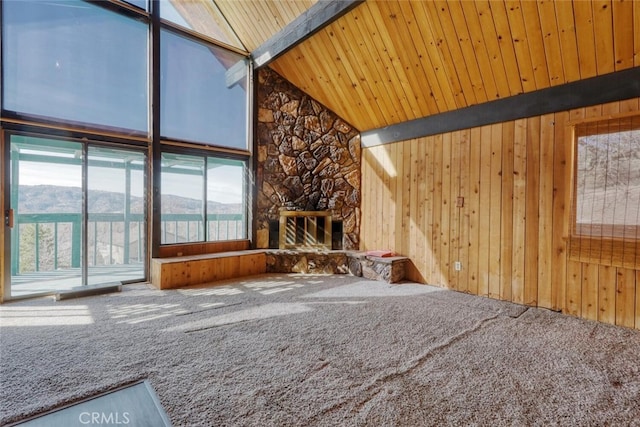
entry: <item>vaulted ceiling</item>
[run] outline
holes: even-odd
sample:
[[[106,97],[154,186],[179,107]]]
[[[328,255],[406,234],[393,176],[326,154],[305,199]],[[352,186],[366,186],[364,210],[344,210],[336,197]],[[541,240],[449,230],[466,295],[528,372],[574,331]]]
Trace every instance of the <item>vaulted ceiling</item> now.
[[[529,1],[496,0],[402,1],[382,1],[368,0],[292,48],[269,64],[274,70],[358,128],[364,131],[507,97],[640,66],[640,1],[621,0]],[[214,0],[218,7],[247,51],[253,51],[314,4],[313,0],[288,1],[280,0]]]

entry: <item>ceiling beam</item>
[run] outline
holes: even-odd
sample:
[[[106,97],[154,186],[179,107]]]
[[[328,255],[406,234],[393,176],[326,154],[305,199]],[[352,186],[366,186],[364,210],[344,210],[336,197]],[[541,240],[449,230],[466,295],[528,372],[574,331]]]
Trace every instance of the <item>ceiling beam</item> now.
[[[366,0],[320,0],[277,33],[255,49],[251,54],[256,69],[264,66],[344,15],[357,6]]]
[[[640,67],[633,68],[531,92],[513,96],[425,117],[366,131],[361,133],[361,146],[368,147],[413,139],[481,126],[498,123],[590,106],[640,97]]]

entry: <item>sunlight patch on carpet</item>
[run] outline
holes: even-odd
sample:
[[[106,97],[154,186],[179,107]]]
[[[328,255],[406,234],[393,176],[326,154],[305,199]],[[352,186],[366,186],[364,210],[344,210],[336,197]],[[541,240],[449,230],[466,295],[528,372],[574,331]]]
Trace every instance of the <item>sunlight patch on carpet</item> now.
[[[35,307],[17,306],[0,307],[0,327],[17,327],[54,326],[86,325],[95,323],[86,305],[62,306],[54,305],[56,306]]]
[[[304,304],[298,303],[272,303],[226,314],[194,321],[166,329],[168,331],[176,331],[193,332],[206,329],[248,321],[265,319],[275,317],[302,313],[312,311],[313,309]]]

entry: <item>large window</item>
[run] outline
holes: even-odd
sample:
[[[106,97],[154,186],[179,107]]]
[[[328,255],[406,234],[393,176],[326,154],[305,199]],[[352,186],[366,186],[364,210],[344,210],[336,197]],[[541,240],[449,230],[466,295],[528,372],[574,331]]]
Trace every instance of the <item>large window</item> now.
[[[5,235],[12,250],[0,254],[10,269],[9,284],[11,297],[64,290],[79,286],[148,279],[149,256],[161,244],[247,239],[246,167],[250,154],[247,141],[249,66],[241,44],[211,0],[0,0],[0,66],[0,130],[6,143],[1,159],[6,163],[4,182],[9,183],[2,195],[5,209],[15,217],[15,227]],[[155,158],[156,149],[163,151],[160,171],[149,166],[148,157]],[[149,212],[160,212],[160,224],[147,222]],[[147,188],[155,188],[160,180],[161,195],[147,194]],[[152,75],[159,65],[160,76]]]
[[[167,138],[246,150],[247,106],[246,81],[227,85],[226,73],[229,68],[243,60],[241,56],[213,45],[191,39],[168,30],[163,30],[161,36],[161,136]]]
[[[19,114],[148,133],[148,24],[88,2],[53,0],[49,1],[3,1],[3,71],[3,108]]]
[[[610,265],[633,266],[638,262],[635,258],[635,247],[640,238],[640,116],[586,123],[575,127],[576,158],[571,253],[575,256],[587,261]]]
[[[244,161],[208,156],[177,154],[166,152],[162,154],[161,243],[166,244],[207,241],[235,240],[247,238],[245,182],[246,165]]]

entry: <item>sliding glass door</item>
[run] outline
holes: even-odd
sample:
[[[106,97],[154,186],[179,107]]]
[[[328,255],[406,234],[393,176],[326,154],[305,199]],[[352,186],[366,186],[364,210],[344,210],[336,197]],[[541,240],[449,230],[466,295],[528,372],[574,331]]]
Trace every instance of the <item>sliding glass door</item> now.
[[[10,263],[11,269],[11,297],[18,297],[32,294],[65,291],[82,284],[82,168],[82,144],[59,140],[10,135],[10,207],[13,211],[13,222],[10,235],[11,243]]]
[[[87,251],[88,285],[95,285],[141,279],[145,277],[144,269],[146,256],[145,187],[144,177],[145,157],[143,153],[118,149],[88,146],[87,186]]]
[[[8,206],[13,212],[10,236],[11,250],[7,264],[11,269],[9,290],[11,298],[43,293],[63,292],[84,286],[116,283],[145,279],[146,250],[145,179],[146,156],[142,151],[107,148],[80,142],[23,135],[9,134],[10,156],[10,186]]]

